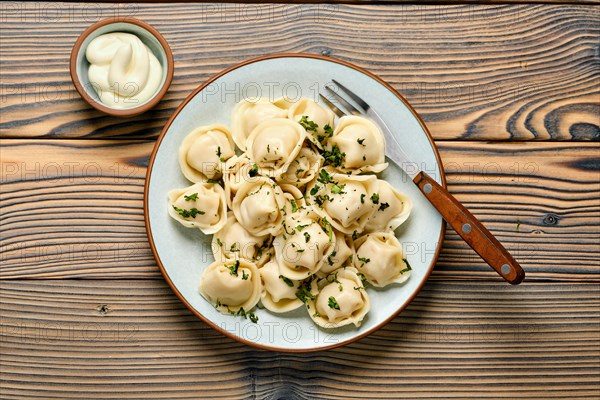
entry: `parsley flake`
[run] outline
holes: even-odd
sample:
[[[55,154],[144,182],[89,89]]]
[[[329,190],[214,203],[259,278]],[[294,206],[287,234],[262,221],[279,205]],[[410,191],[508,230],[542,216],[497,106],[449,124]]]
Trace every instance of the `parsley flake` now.
[[[302,116],[300,120],[298,121],[301,126],[308,132],[312,132],[316,133],[318,128],[318,124],[308,119],[308,116]]]
[[[282,275],[279,275],[279,278],[283,280],[287,286],[292,287],[294,286],[294,284],[292,280]]]
[[[329,241],[331,242],[333,239],[333,230],[332,226],[325,216],[320,222],[321,222],[321,226],[324,232],[328,234]]]
[[[337,144],[333,146],[332,150],[327,150],[322,153],[325,160],[325,165],[331,165],[335,167],[339,167],[343,165],[344,158],[346,154],[343,152],[341,152]]]
[[[258,168],[257,164],[253,164],[252,168],[249,171],[249,175],[250,177],[254,177],[257,176],[258,172]]]
[[[357,274],[361,280],[363,284],[363,286],[366,286],[368,283],[366,276],[361,272],[357,272],[359,273]]]
[[[338,310],[340,310],[340,307],[336,300],[333,296],[330,296],[328,299],[328,306],[333,309]]]
[[[173,207],[178,214],[185,218],[194,218],[198,215],[203,215],[206,213],[203,211],[199,210],[195,207],[189,210],[184,209],[177,207],[174,204]]]
[[[331,183],[335,183],[334,182],[332,178],[328,172],[324,169],[321,169],[319,173],[319,178],[318,176],[317,181],[323,184]]]
[[[407,259],[404,259],[402,260],[406,263],[407,267],[400,271],[400,274],[402,274],[412,270],[412,269]]]
[[[325,194],[326,195],[316,195],[314,199],[316,204],[321,208],[323,208],[323,206],[326,201],[330,201],[333,200],[329,195]]]
[[[311,292],[311,280],[306,280],[301,283],[296,293],[296,297],[302,301],[304,303],[306,303],[309,299],[314,301],[315,297]]]
[[[240,265],[240,264],[239,260],[236,260],[235,263],[227,267],[230,271],[230,275],[237,276],[238,276],[238,269]]]
[[[296,228],[298,231],[302,231],[305,228],[311,224],[303,224],[305,225],[300,224],[296,226]]]
[[[378,204],[379,202],[379,194],[377,193],[373,193],[371,197],[371,201],[375,204]]]
[[[198,197],[198,193],[194,193],[190,195],[189,196],[185,195],[184,196],[185,201],[196,201]]]
[[[221,177],[217,179],[209,178],[207,181],[207,183],[218,184],[222,186],[224,186],[224,182],[222,177]]]
[[[334,184],[331,189],[331,192],[334,194],[343,194],[342,190],[344,189],[345,185],[346,184],[337,185],[339,184]]]
[[[383,211],[389,207],[390,207],[389,203],[385,202],[387,203],[381,203],[378,210],[381,211]]]

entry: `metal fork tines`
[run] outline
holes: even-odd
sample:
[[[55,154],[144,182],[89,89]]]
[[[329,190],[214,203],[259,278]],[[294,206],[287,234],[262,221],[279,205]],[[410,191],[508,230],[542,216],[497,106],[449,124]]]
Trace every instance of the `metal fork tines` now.
[[[328,86],[324,87],[335,99],[341,105],[352,115],[362,115],[367,114],[370,107],[367,103],[343,85],[332,78],[332,82],[351,99],[359,106],[357,108],[341,96]],[[339,117],[346,115],[346,114],[320,93],[321,100]]]

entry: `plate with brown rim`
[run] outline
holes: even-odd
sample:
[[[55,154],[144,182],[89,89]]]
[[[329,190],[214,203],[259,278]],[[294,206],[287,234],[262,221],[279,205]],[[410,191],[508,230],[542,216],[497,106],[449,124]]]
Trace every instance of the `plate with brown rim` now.
[[[211,327],[236,340],[258,348],[280,351],[303,352],[327,349],[353,342],[379,329],[401,312],[417,294],[430,274],[440,251],[445,225],[441,217],[403,171],[393,163],[379,176],[413,199],[413,210],[408,220],[395,232],[413,269],[409,280],[401,285],[394,285],[381,289],[367,288],[371,301],[371,309],[360,327],[349,326],[332,329],[323,329],[314,324],[304,308],[282,314],[276,314],[260,308],[254,310],[259,319],[255,324],[248,319],[221,314],[198,293],[198,282],[203,269],[214,261],[211,249],[211,235],[205,235],[198,230],[185,228],[168,216],[167,193],[172,189],[191,185],[180,171],[177,156],[179,146],[185,136],[196,127],[217,123],[229,124],[233,107],[242,99],[252,100],[261,97],[273,99],[283,96],[292,101],[307,97],[317,100],[326,85],[335,87],[331,79],[343,82],[370,104],[397,135],[398,141],[406,152],[426,171],[445,187],[443,171],[437,149],[425,125],[407,101],[382,79],[355,65],[328,57],[304,54],[277,54],[252,59],[233,66],[216,75],[193,91],[176,110],[162,130],[150,159],[146,180],[144,198],[145,221],[150,245],[163,276],[179,299],[197,316]]]

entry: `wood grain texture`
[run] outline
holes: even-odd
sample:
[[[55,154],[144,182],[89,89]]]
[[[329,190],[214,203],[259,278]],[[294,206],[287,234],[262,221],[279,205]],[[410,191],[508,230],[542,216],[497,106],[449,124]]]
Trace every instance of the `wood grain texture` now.
[[[51,7],[40,3],[8,3],[1,6],[0,90],[0,136],[13,138],[34,137],[93,137],[144,138],[155,137],[173,111],[192,90],[212,75],[240,61],[268,53],[303,52],[327,55],[352,62],[379,75],[406,96],[423,118],[436,139],[501,140],[509,139],[600,140],[600,96],[600,13],[597,7],[577,6],[495,5],[356,5],[329,4],[307,5],[279,4],[109,4],[53,3]],[[137,118],[121,119],[105,116],[85,105],[72,86],[68,72],[69,53],[76,38],[91,22],[116,15],[126,15],[143,19],[158,28],[169,42],[175,55],[176,71],[172,87],[164,100],[155,110]]]
[[[429,5],[434,4],[452,5],[457,4],[514,4],[512,3],[521,4],[525,3],[532,4],[559,4],[563,5],[570,4],[576,5],[599,4],[599,0],[530,0],[526,2],[519,0],[463,0],[459,1],[449,0],[429,0],[425,1],[411,0],[328,0],[324,1],[310,0],[274,0],[269,3],[282,4],[308,4],[317,3],[324,4],[362,4],[408,4],[412,5],[421,3]],[[246,3],[253,4],[260,2],[256,0],[224,0],[219,3]],[[140,3],[165,3],[164,1],[156,0],[145,0]],[[113,3],[109,0],[102,0],[97,3]],[[192,0],[177,1],[183,3],[187,3],[192,2]],[[210,2],[205,0],[196,3]]]
[[[600,349],[598,345],[598,325],[600,321],[600,288],[598,284],[572,284],[528,283],[515,287],[502,283],[480,283],[474,284],[429,282],[406,310],[385,327],[360,341],[337,349],[309,354],[283,354],[257,350],[233,341],[207,327],[182,305],[163,281],[92,280],[44,281],[0,281],[2,397],[8,399],[56,398],[173,399],[202,398],[320,399],[443,398],[507,399],[593,399],[600,394]]]
[[[0,206],[2,210],[0,218],[0,279],[34,278],[160,278],[159,273],[149,248],[143,221],[143,189],[147,161],[154,144],[148,141],[99,140],[1,140],[2,149]],[[526,270],[528,279],[600,280],[600,248],[597,243],[600,233],[600,162],[597,144],[538,142],[512,143],[440,142],[439,146],[446,171],[449,190],[492,232]],[[455,233],[449,229],[432,279],[500,279]],[[415,244],[415,256],[434,251]]]

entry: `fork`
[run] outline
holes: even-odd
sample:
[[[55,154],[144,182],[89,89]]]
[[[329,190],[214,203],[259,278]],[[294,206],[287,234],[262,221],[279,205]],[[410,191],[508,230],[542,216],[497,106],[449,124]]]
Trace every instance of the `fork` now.
[[[443,218],[462,238],[470,247],[474,250],[501,276],[511,284],[519,284],[524,278],[525,272],[513,257],[479,220],[475,217],[453,196],[424,171],[420,171],[416,163],[408,157],[392,132],[377,112],[372,108],[359,96],[335,80],[331,81],[352,100],[356,106],[326,85],[325,88],[341,106],[353,115],[366,115],[379,125],[383,132],[386,143],[386,156],[400,167],[410,177],[427,199],[437,210]],[[319,94],[322,101],[340,118],[346,115],[343,111],[321,94]]]

